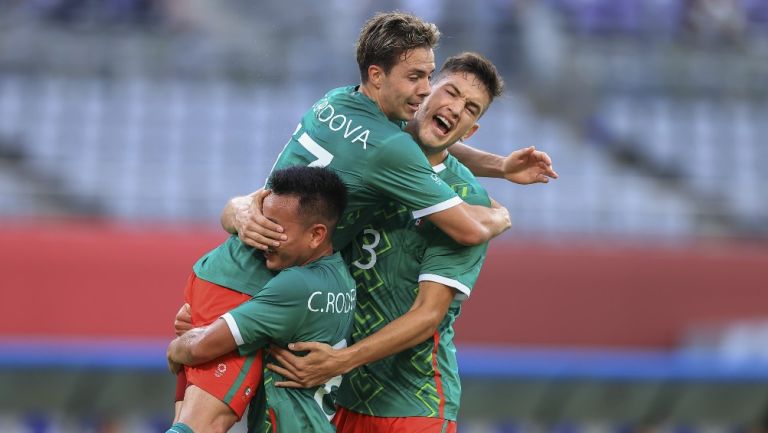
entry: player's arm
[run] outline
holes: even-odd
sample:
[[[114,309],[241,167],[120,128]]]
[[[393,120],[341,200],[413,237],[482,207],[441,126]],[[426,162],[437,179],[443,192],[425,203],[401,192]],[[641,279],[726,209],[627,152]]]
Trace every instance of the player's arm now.
[[[448,148],[449,152],[468,168],[474,175],[479,177],[502,178],[518,184],[548,183],[550,179],[558,179],[558,174],[553,170],[551,158],[546,152],[539,151],[533,146],[517,150],[505,157],[476,149],[461,142],[457,142]]]
[[[326,382],[332,377],[346,373],[355,368],[381,359],[417,345],[432,336],[445,316],[457,292],[452,288],[433,281],[421,281],[419,285],[419,292],[410,310],[375,333],[347,348],[336,350],[325,344],[316,342],[294,343],[288,346],[293,351],[310,351],[306,356],[297,357],[288,350],[274,347],[270,350],[281,365],[267,364],[269,368],[286,377],[289,381],[275,383],[279,386],[292,387],[312,387]]]
[[[237,348],[235,340],[229,328],[224,320],[217,320],[208,326],[191,329],[171,342],[168,347],[167,354],[169,365],[178,364],[193,366],[209,361],[232,351]]]
[[[483,244],[511,227],[511,221],[508,209],[498,204],[492,208],[468,204],[462,201],[460,204],[426,216],[429,220],[460,245],[471,246]]]
[[[279,242],[288,239],[283,233],[283,228],[277,224],[263,216],[261,211],[264,198],[269,194],[270,190],[260,189],[248,195],[235,197],[229,200],[221,214],[220,221],[224,230],[232,234],[237,234],[243,243],[261,250],[265,250],[270,246],[280,246]]]
[[[442,181],[430,166],[424,154],[408,135],[397,136],[398,142],[371,155],[365,178],[366,182],[385,196],[411,209],[413,218],[427,218],[457,243],[467,246],[472,246],[482,244],[509,228],[511,224],[508,211],[501,207],[491,209],[480,206],[471,206],[462,201],[452,189]]]

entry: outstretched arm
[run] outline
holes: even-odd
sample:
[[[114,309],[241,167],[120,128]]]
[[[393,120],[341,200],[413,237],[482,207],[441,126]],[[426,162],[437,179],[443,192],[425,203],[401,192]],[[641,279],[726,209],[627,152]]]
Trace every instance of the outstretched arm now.
[[[550,179],[558,179],[558,174],[553,170],[551,158],[546,152],[539,151],[533,146],[517,150],[505,157],[479,150],[458,141],[449,148],[450,153],[471,170],[474,175],[480,177],[503,178],[512,182],[525,185],[535,183],[548,183]]]
[[[226,324],[224,320],[217,320],[210,325],[203,327],[191,329],[179,337],[176,338],[168,345],[167,356],[171,370],[175,373],[174,366],[180,364],[192,366],[203,363],[235,350],[237,346],[229,328]]]
[[[270,350],[281,365],[268,364],[267,367],[289,379],[284,382],[277,382],[276,386],[293,387],[311,387],[327,382],[330,378],[346,373],[359,366],[376,361],[417,345],[432,336],[443,319],[456,293],[453,288],[431,281],[421,281],[419,285],[419,292],[410,310],[375,333],[349,347],[336,350],[325,344],[315,342],[291,343],[288,348],[294,351],[310,351],[305,357],[295,356],[290,350],[274,347]]]

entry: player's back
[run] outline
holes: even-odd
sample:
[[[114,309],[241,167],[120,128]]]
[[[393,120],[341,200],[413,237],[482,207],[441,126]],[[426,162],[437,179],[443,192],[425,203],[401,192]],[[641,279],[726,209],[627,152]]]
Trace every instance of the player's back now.
[[[293,313],[283,319],[287,324],[272,334],[271,343],[284,347],[289,343],[299,341],[318,341],[337,347],[346,347],[356,305],[356,293],[355,284],[340,254],[336,253],[304,266],[289,268],[286,285],[279,292],[294,292],[288,296],[296,300],[296,308],[292,308]],[[274,382],[284,380],[282,376],[270,370],[264,370],[264,386],[266,393],[266,403],[276,432],[285,433],[303,431],[334,432],[329,420],[335,411],[334,403],[336,390],[341,382],[341,377],[336,377],[323,386],[307,389],[279,388],[274,386]],[[267,353],[264,362],[278,363]]]
[[[307,111],[275,163],[273,170],[295,165],[326,166],[335,171],[346,185],[348,193],[347,207],[334,232],[334,247],[341,251],[373,216],[373,212],[380,204],[395,199],[416,214],[421,211],[434,212],[454,205],[461,200],[431,170],[424,154],[409,134],[402,130],[403,123],[390,121],[372,100],[351,85],[330,91]],[[233,234],[227,241],[199,260],[193,269],[199,278],[245,293],[254,294],[273,276],[265,270],[261,253],[243,243]]]
[[[398,174],[408,170],[418,170],[427,178],[431,175],[426,158],[408,133],[403,131],[404,122],[395,122],[388,119],[375,103],[354,86],[348,86],[331,90],[307,112],[279,157],[273,169],[278,169],[293,165],[326,166],[336,172],[342,179],[348,190],[348,206],[334,234],[334,245],[338,250],[347,245],[359,231],[363,223],[369,221],[373,210],[385,201],[393,188],[412,190],[412,196],[417,197],[424,192],[416,185],[402,185],[397,178]],[[424,200],[405,204],[410,208],[418,207]]]

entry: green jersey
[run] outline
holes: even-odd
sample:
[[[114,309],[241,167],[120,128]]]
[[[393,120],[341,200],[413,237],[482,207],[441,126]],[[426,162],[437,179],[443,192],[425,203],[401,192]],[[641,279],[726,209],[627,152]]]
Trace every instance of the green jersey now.
[[[337,403],[353,411],[378,417],[431,417],[456,420],[459,405],[460,385],[455,353],[453,324],[460,312],[461,304],[470,294],[486,255],[487,244],[471,247],[460,246],[435,226],[422,219],[413,220],[402,204],[392,203],[380,212],[379,223],[370,226],[356,239],[350,251],[352,263],[350,268],[357,284],[357,308],[351,339],[353,343],[371,335],[410,310],[417,295],[420,281],[434,281],[456,289],[455,298],[433,337],[411,348],[376,362],[358,368],[344,376],[339,392]],[[443,181],[455,189],[461,198],[471,204],[490,205],[488,195],[469,171],[450,155],[444,163],[435,167]]]
[[[345,347],[353,316],[356,302],[355,284],[339,252],[303,266],[287,268],[275,276],[253,298],[223,316],[238,346],[240,355],[249,355],[265,347],[270,343],[285,347],[291,342],[302,341],[319,341],[338,347]],[[271,414],[279,432],[334,432],[329,420],[333,413],[332,397],[342,379],[336,378],[324,386],[306,389],[277,388],[273,383],[284,379],[278,374],[265,368],[263,380],[267,407]],[[265,354],[263,363],[276,362],[270,355]],[[254,425],[264,425],[266,419]]]
[[[411,136],[403,130],[404,123],[390,121],[373,101],[352,86],[331,90],[305,114],[274,165],[273,170],[295,165],[327,166],[340,176],[348,189],[348,205],[334,233],[334,245],[337,250],[344,248],[365,225],[372,221],[374,210],[390,200],[403,204],[415,219],[458,205],[462,200],[431,169],[425,156]],[[203,257],[195,264],[194,272],[200,278],[243,293],[255,294],[271,276],[263,266],[260,252],[244,245],[234,234],[224,243]]]

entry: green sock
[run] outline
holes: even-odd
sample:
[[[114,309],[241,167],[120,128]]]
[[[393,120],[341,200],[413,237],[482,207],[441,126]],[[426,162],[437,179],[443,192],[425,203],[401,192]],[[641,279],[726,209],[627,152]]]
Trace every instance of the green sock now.
[[[178,422],[172,425],[166,433],[194,433],[194,432],[190,427],[183,423]]]

